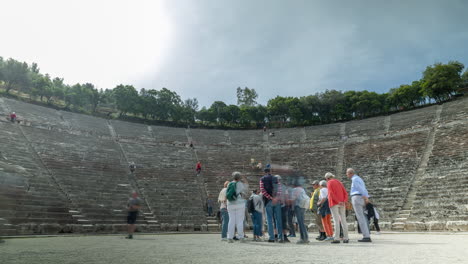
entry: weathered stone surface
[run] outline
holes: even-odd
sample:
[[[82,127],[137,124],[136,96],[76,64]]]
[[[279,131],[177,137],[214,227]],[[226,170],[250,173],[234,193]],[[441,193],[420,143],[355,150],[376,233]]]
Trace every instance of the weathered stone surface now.
[[[405,230],[410,231],[425,231],[426,229],[426,224],[423,222],[413,222],[408,221],[405,225]]]
[[[468,221],[447,221],[446,225],[446,229],[452,231],[468,231]]]
[[[439,231],[446,230],[446,223],[442,221],[430,221],[425,223],[427,232],[428,231]]]

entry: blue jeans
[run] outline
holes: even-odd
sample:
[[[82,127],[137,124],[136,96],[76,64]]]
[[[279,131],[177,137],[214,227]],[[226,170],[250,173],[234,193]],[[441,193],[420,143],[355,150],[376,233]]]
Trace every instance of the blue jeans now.
[[[294,209],[296,216],[299,228],[301,240],[304,241],[308,241],[308,231],[306,226],[304,222],[305,219],[304,218],[305,209],[298,206],[295,206],[295,209]]]
[[[278,239],[282,240],[283,238],[282,220],[281,215],[281,204],[279,203],[273,205],[271,200],[269,201],[268,201],[265,207],[266,211],[268,228],[269,240],[274,240],[274,235],[273,214],[274,211],[274,222],[275,220],[278,235]]]
[[[262,236],[262,215],[260,212],[254,211],[252,214],[253,230],[253,232],[254,236]]]
[[[223,208],[220,210],[221,214],[222,224],[222,228],[221,237],[223,238],[227,238],[228,225],[229,221],[229,216],[228,212],[226,208]]]
[[[211,216],[212,216],[213,212],[213,208],[210,206],[208,206],[207,211],[208,211],[208,215]]]

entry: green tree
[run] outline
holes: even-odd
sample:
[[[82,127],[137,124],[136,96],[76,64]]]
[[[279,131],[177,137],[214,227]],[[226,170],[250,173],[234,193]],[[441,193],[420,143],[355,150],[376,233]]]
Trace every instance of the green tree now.
[[[5,89],[8,94],[11,89],[26,90],[30,88],[31,82],[28,65],[28,64],[24,62],[22,63],[10,58],[4,63],[0,70],[1,70],[2,81],[4,82]]]
[[[421,91],[421,86],[419,81],[415,81],[410,85],[402,85],[398,88],[394,88],[390,90],[389,94],[388,99],[392,107],[397,109],[402,108],[413,108],[419,105],[424,102],[424,98]]]
[[[138,101],[139,97],[138,98],[138,93],[134,87],[130,85],[124,85],[120,84],[113,89],[114,98],[116,103],[116,106],[119,111],[121,111],[120,115],[124,115],[127,113],[136,113],[137,109],[136,105]]]
[[[247,87],[246,87],[243,89],[239,87],[237,89],[237,97],[238,99],[237,104],[240,106],[254,106],[257,104],[256,100],[258,97],[258,95],[255,89],[251,89]]]
[[[437,102],[441,102],[450,98],[453,96],[462,83],[462,80],[460,75],[465,65],[457,61],[451,61],[447,64],[437,63],[431,66],[427,67],[423,74],[422,82],[421,86],[423,95],[433,99],[437,101]]]

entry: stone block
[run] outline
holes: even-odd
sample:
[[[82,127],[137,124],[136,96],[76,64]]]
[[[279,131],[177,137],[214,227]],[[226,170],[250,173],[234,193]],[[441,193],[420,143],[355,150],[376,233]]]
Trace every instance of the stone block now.
[[[178,231],[189,232],[193,232],[194,230],[194,224],[188,223],[184,223],[186,224],[179,224],[178,227]]]
[[[177,224],[167,223],[162,223],[161,226],[161,231],[167,231],[165,232],[172,231],[177,231],[177,226],[178,228]]]
[[[426,231],[426,224],[423,222],[406,222],[405,226],[405,230],[410,231]]]
[[[468,231],[468,221],[447,221],[446,225],[446,229],[452,231]]]
[[[42,234],[57,234],[62,230],[62,226],[58,224],[40,224],[38,228],[39,232]]]
[[[381,222],[379,220],[379,226],[381,229],[382,230],[391,230],[392,228],[392,223],[387,221]]]
[[[126,232],[127,230],[127,225],[125,224],[113,224],[111,225],[112,233],[119,233]]]
[[[206,224],[202,224],[201,226],[200,224],[200,231],[205,232],[209,231],[208,230],[208,226]]]
[[[437,221],[432,221],[428,222],[425,222],[427,231],[438,231],[445,230],[446,228],[446,224],[445,222]]]

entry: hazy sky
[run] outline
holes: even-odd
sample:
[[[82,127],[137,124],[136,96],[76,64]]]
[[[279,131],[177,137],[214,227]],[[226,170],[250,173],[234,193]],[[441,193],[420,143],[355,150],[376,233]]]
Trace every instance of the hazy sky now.
[[[158,89],[165,87],[177,92],[183,99],[197,97],[201,105],[209,105],[216,100],[236,104],[236,87],[255,88],[259,94],[259,102],[264,104],[275,96],[304,96],[329,89],[346,90],[369,90],[382,92],[420,78],[425,66],[438,62],[457,60],[468,65],[468,0],[374,1],[265,0],[196,0],[140,1],[68,0],[14,1],[0,0],[0,56],[28,62],[38,62],[42,73],[49,73],[53,77],[63,77],[68,84],[90,82],[101,88],[112,88],[121,83],[133,85],[137,88]]]

